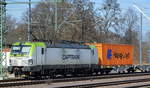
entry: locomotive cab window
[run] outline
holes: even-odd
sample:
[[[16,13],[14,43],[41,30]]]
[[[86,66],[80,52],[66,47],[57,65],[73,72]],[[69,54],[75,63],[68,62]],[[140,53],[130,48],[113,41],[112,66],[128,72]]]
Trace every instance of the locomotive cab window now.
[[[21,47],[17,46],[13,46],[11,50],[11,54],[19,54],[21,49]]]
[[[22,52],[21,50],[22,54],[24,54],[28,55],[30,51],[31,46],[26,46],[22,47]]]

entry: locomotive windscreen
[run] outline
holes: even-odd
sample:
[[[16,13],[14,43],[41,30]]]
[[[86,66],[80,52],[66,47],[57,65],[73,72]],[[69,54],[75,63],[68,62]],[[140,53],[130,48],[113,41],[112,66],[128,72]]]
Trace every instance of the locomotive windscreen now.
[[[24,55],[28,55],[30,51],[31,46],[29,45],[14,45],[13,47],[12,45],[11,54],[16,55],[21,55],[19,54]]]

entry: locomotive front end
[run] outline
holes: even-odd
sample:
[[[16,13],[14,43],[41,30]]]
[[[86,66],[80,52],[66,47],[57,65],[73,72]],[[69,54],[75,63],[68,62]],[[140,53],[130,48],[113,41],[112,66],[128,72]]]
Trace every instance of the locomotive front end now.
[[[22,68],[25,67],[32,66],[33,65],[32,50],[32,44],[28,43],[18,43],[20,42],[13,44],[11,50],[9,62],[10,64],[8,65],[10,65],[8,69],[10,73],[13,73],[18,74],[22,73]]]
[[[10,66],[28,66],[33,64],[32,57],[31,58],[30,53],[31,45],[13,45],[12,48],[10,56]]]

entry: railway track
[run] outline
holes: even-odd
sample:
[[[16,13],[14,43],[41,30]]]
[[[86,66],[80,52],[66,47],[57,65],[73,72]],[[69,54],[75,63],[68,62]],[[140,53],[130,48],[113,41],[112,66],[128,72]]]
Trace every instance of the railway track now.
[[[68,78],[64,78],[58,79],[60,78],[55,79],[51,79],[37,80],[32,80],[18,79],[4,80],[0,80],[0,87],[5,87],[20,86],[28,85],[43,84],[48,84],[55,83],[73,81],[80,81],[89,80],[102,79],[106,79],[117,78],[130,77],[143,76],[150,75],[150,73],[136,73],[132,74],[118,74],[104,75],[98,76],[82,77],[78,77]],[[104,87],[104,83],[102,84],[94,84],[82,85],[78,85],[68,86],[68,88],[71,87],[76,87],[74,86],[81,87],[90,86],[94,86],[99,85],[97,86],[103,85]],[[115,83],[111,82],[106,84],[114,84],[115,86]],[[146,79],[143,79],[149,81],[150,81],[150,80]],[[65,87],[61,87],[63,88],[67,87],[66,85]],[[126,83],[124,82],[120,82],[121,83]],[[118,83],[119,85],[119,81]]]
[[[84,84],[75,85],[63,86],[59,87],[61,86],[57,87],[54,88],[87,88],[100,87],[105,87],[103,86],[107,87],[105,86],[111,86],[116,85],[114,86],[118,85],[127,84],[134,83],[145,82],[149,82],[150,80],[150,78],[145,79],[147,78],[143,79],[130,80],[118,81],[108,82],[98,83]],[[131,87],[128,88],[136,88],[136,86],[134,87],[135,86]],[[149,84],[148,86],[150,86]],[[147,86],[147,85],[146,84],[146,86]],[[138,86],[137,85],[137,87],[138,87]]]

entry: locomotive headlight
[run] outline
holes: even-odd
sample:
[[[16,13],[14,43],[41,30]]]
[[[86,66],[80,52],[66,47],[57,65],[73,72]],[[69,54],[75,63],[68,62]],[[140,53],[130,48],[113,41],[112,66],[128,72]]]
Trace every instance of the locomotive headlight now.
[[[29,65],[32,65],[33,64],[33,60],[31,59],[29,59],[28,62]]]

